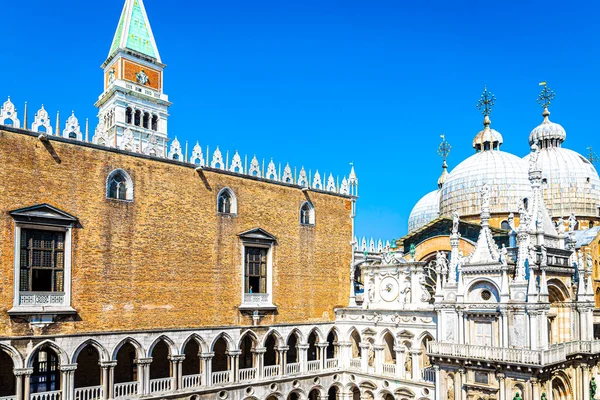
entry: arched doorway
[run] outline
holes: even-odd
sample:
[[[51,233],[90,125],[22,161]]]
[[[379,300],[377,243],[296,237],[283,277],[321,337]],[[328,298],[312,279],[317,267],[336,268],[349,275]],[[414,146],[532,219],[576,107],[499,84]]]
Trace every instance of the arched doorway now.
[[[360,346],[361,340],[359,333],[355,330],[353,330],[350,336],[351,350],[351,354],[350,367],[354,369],[361,369],[361,350]]]
[[[390,393],[386,393],[382,396],[382,400],[395,400],[393,396],[394,395],[388,394]]]
[[[352,396],[352,400],[361,400],[361,398],[360,389],[356,386],[352,386],[351,390]]]
[[[339,390],[336,386],[332,386],[328,391],[328,400],[338,400],[339,398]]]
[[[293,392],[289,394],[287,400],[300,400],[300,396],[297,392]]]
[[[11,397],[16,395],[16,378],[13,372],[14,366],[12,358],[9,354],[0,349],[0,397]]]
[[[101,397],[101,370],[99,365],[100,361],[100,355],[96,347],[91,344],[87,344],[79,353],[75,361],[77,364],[77,368],[74,372],[74,383],[76,398],[78,390],[76,389],[89,388],[85,391],[94,393],[96,396]]]
[[[277,350],[277,338],[274,333],[270,333],[265,342],[265,346],[266,350],[264,354],[264,377],[266,378],[279,375],[280,367],[279,353]]]
[[[435,373],[431,365],[429,358],[427,354],[427,350],[429,342],[433,341],[432,335],[426,334],[421,341],[421,350],[420,363],[423,379],[430,382],[434,382],[435,378]]]
[[[318,336],[314,331],[309,334],[308,340],[308,344],[309,346],[307,352],[308,367],[308,371],[315,371],[319,370],[320,363],[319,350],[317,346],[318,342]]]
[[[294,331],[289,337],[287,343],[288,350],[286,354],[287,374],[294,374],[300,372],[300,363],[298,351],[299,338],[297,332]]]
[[[550,310],[548,314],[548,338],[549,344],[553,344],[567,342],[571,340],[570,335],[571,309],[564,306],[569,298],[569,294],[568,290],[560,280],[554,279],[548,280],[548,290],[549,294]]]
[[[212,383],[216,385],[226,383],[231,381],[231,377],[230,368],[231,370],[230,360],[228,354],[228,344],[225,338],[220,336],[214,344],[213,349],[214,355],[211,362],[212,372]]]
[[[182,363],[182,388],[184,389],[202,386],[202,364],[200,358],[201,347],[198,341],[194,336],[185,344],[183,352],[185,357]]]
[[[254,380],[256,377],[256,356],[255,349],[257,345],[257,340],[252,334],[247,332],[243,337],[240,343],[240,349],[241,353],[239,357],[239,380],[241,382]]]
[[[319,400],[320,395],[320,391],[317,389],[312,389],[309,393],[308,400]]]
[[[133,395],[138,393],[138,367],[136,363],[137,354],[136,349],[130,342],[125,342],[119,349],[116,356],[117,364],[114,371],[115,389],[115,397]]]
[[[394,349],[394,345],[395,341],[391,333],[388,330],[383,337],[383,345],[384,349],[383,353],[384,357],[383,364],[383,374],[394,376],[396,372],[396,353]]]
[[[60,382],[60,359],[56,352],[49,346],[44,346],[36,351],[32,364],[33,372],[30,378],[30,393],[35,393],[56,391],[61,389]]]
[[[338,354],[337,346],[338,344],[338,339],[336,331],[332,329],[327,336],[326,362],[326,368],[338,368],[338,360],[337,362]]]

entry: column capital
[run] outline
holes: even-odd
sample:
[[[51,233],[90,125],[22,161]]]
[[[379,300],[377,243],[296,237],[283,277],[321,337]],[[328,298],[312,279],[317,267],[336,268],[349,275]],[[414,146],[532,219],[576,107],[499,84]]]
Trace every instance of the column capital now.
[[[185,359],[185,355],[183,354],[179,355],[172,355],[168,357],[169,360],[174,361],[183,361]]]
[[[382,345],[374,345],[373,348],[375,351],[384,350],[384,346]]]
[[[59,366],[59,370],[62,372],[66,372],[75,371],[77,368],[77,363],[73,363],[75,364],[63,364]]]
[[[34,371],[33,368],[21,368],[19,369],[14,369],[14,375],[17,376],[22,376],[29,375],[33,374]]]
[[[109,360],[107,361],[101,361],[99,362],[99,366],[102,368],[116,367],[117,363],[117,361],[115,360]]]
[[[370,345],[368,344],[370,343],[360,343],[359,346],[361,349],[368,349]]]
[[[235,350],[228,350],[224,353],[227,355],[232,356],[238,356],[242,354],[242,351],[237,349]]]
[[[539,382],[538,378],[532,377],[531,379],[530,377],[530,382],[534,385],[535,385]]]
[[[267,350],[266,347],[257,347],[253,350],[254,352],[254,353],[258,354],[262,354],[266,353]]]
[[[319,342],[321,343],[317,343],[316,346],[320,348],[327,348],[329,345],[329,343],[325,342]]]
[[[201,352],[200,357],[205,360],[209,360],[213,358],[215,354],[214,352],[205,352],[207,353],[202,353]]]
[[[502,381],[506,379],[506,375],[503,373],[496,373],[496,378],[500,381]]]
[[[289,350],[289,346],[275,346],[274,349],[278,351],[287,351]]]
[[[139,365],[149,365],[152,361],[152,357],[149,357],[145,358],[138,358],[134,360],[135,363]]]
[[[400,346],[394,346],[393,349],[395,352],[404,352],[406,349],[407,348],[403,345],[398,345]]]
[[[421,349],[417,349],[415,350],[411,350],[409,351],[411,355],[419,356],[423,353]],[[464,373],[464,370],[463,371]]]
[[[299,350],[305,350],[309,349],[310,345],[306,343],[307,344],[298,344],[298,346],[297,346]]]

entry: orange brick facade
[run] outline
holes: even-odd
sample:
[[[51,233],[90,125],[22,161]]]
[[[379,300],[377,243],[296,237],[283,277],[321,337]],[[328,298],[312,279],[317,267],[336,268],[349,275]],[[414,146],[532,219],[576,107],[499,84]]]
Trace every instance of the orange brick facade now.
[[[161,74],[155,70],[145,66],[125,59],[118,60],[122,65],[123,74],[122,79],[130,81],[136,83],[136,74],[143,70],[145,72],[149,79],[146,85],[151,88],[157,90],[161,90]]]
[[[73,230],[72,273],[72,306],[78,313],[48,327],[45,333],[50,335],[113,331],[247,325],[252,321],[238,310],[242,294],[242,247],[238,234],[254,228],[261,228],[278,238],[273,250],[273,303],[278,308],[260,321],[263,325],[334,321],[334,307],[347,305],[349,293],[349,273],[352,233],[349,197],[313,191],[303,191],[298,187],[272,183],[228,173],[206,170],[198,172],[188,165],[53,139],[46,144],[29,134],[0,130],[0,196],[1,200],[0,237],[0,336],[28,335],[32,333],[28,324],[7,314],[13,303],[14,255],[14,223],[8,211],[45,202],[78,218],[81,226]],[[106,178],[116,168],[124,169],[134,181],[134,201],[130,203],[106,199]],[[229,187],[236,194],[238,207],[237,216],[217,215],[216,196],[222,187]],[[311,227],[299,225],[299,208],[308,198],[315,207],[316,223]]]

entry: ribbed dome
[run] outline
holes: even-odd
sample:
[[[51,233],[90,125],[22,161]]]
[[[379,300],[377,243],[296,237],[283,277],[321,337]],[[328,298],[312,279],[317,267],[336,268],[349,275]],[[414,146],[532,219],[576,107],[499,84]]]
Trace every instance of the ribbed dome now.
[[[566,138],[566,131],[560,124],[554,123],[549,120],[550,113],[546,107],[543,114],[544,118],[542,123],[531,131],[529,138],[529,144],[531,145],[536,144],[538,147],[543,148],[553,146],[557,146],[559,147]]]
[[[517,156],[498,150],[479,151],[459,164],[448,176],[441,190],[440,214],[447,217],[456,209],[460,216],[479,215],[481,210],[479,191],[483,184],[487,183],[490,189],[490,213],[502,213],[517,212],[523,198],[531,196],[531,188],[528,176],[528,166],[526,162]]]
[[[584,216],[597,217],[600,203],[600,179],[594,166],[583,156],[569,149],[558,147],[546,147],[541,149],[538,159],[539,164],[542,170],[542,178],[545,202],[552,217],[568,217],[573,211],[577,217]],[[522,159],[528,164],[529,154]]]
[[[501,134],[497,131],[489,127],[491,122],[487,114],[484,119],[484,129],[477,134],[473,140],[472,147],[476,149],[476,151],[483,151],[492,149],[497,150],[503,142],[503,138]]]
[[[408,221],[408,231],[411,232],[418,229],[439,216],[439,210],[440,190],[436,190],[427,194],[418,201],[411,211]]]

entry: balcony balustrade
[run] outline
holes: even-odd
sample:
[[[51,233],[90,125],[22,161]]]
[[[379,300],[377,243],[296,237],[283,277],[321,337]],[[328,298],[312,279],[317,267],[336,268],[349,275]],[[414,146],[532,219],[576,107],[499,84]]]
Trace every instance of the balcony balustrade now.
[[[383,366],[382,371],[384,375],[393,376],[395,376],[396,372],[396,364],[390,363],[383,363]]]
[[[192,375],[184,375],[182,378],[182,389],[196,388],[201,386],[202,384],[202,374],[196,374]]]
[[[16,400],[16,395],[14,396],[10,396],[0,397],[0,400]]]
[[[139,382],[135,382],[130,382],[118,383],[114,385],[114,394],[115,398],[125,398],[137,396],[138,392]]]
[[[255,380],[257,375],[257,368],[247,368],[245,369],[240,369],[238,372],[238,380],[241,382],[246,382]]]
[[[166,378],[154,379],[150,380],[150,393],[163,393],[171,391],[173,388],[173,379],[172,377],[168,377]]]
[[[329,369],[336,369],[339,367],[339,363],[338,359],[327,359],[326,362],[326,368]]]
[[[36,393],[32,393],[30,396],[30,400],[59,400],[61,399],[62,391],[60,390],[55,390],[57,391],[40,392]]]
[[[308,361],[308,371],[310,372],[314,372],[320,370],[320,360],[311,360],[313,361]]]
[[[350,369],[356,370],[360,370],[361,368],[361,359],[359,358],[354,358],[350,360]]]
[[[428,367],[422,370],[422,377],[424,381],[428,382],[435,383],[435,371],[432,367]]]
[[[274,365],[270,366],[265,366],[263,372],[263,374],[264,378],[268,378],[273,377],[279,375],[280,367],[279,365]]]
[[[93,386],[91,387],[76,388],[74,394],[75,392],[75,400],[97,400],[103,398],[103,390],[102,386]]]
[[[212,384],[215,385],[222,385],[227,383],[231,381],[230,376],[231,378],[231,371],[220,371],[218,372],[213,372],[212,375]]]
[[[286,367],[286,372],[288,375],[292,375],[300,373],[300,363],[288,363]]]

